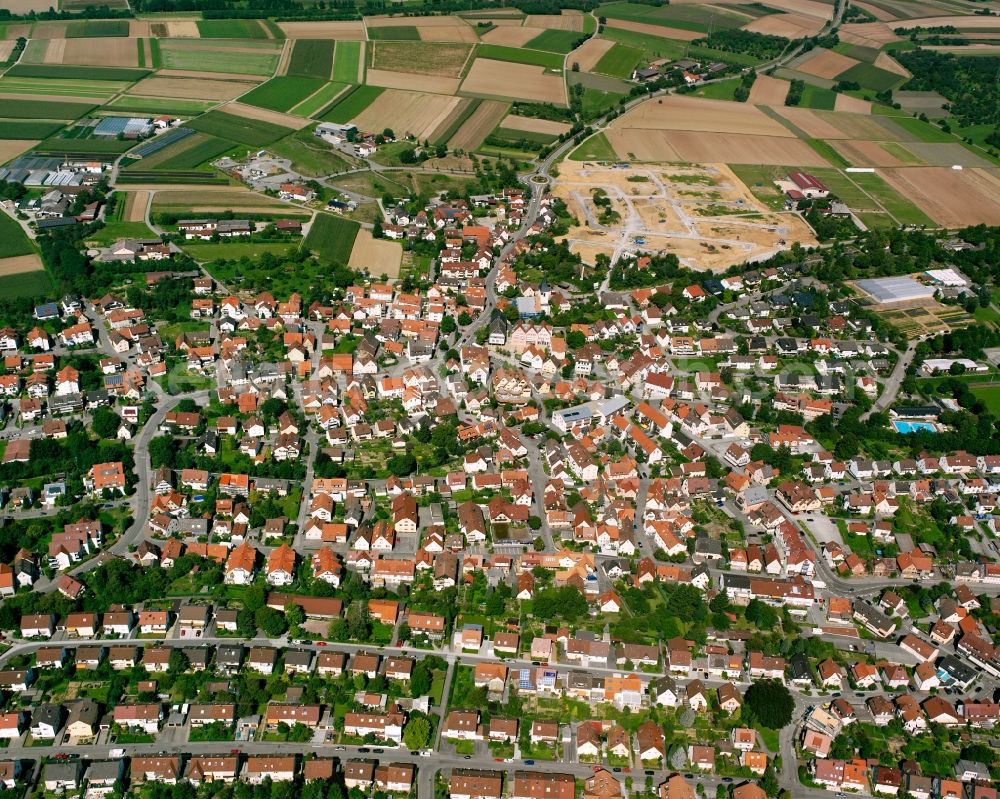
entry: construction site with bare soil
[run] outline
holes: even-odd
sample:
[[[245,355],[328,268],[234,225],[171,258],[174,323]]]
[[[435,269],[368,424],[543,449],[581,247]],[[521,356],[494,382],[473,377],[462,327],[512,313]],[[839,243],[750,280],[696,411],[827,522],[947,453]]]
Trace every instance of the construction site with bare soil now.
[[[577,222],[564,237],[585,261],[592,263],[599,253],[608,256],[613,263],[627,253],[675,254],[682,264],[693,268],[722,270],[745,261],[763,260],[797,242],[806,247],[818,244],[813,231],[799,214],[791,211],[773,212],[754,197],[744,183],[725,164],[652,164],[630,165],[601,162],[576,162],[569,160],[561,163],[559,176],[552,183],[552,193],[564,201]]]

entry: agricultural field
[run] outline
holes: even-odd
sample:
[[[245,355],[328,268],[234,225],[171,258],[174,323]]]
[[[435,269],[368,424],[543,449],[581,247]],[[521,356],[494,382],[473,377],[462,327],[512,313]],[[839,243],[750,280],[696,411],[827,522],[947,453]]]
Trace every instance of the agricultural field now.
[[[381,239],[375,239],[369,229],[360,229],[357,233],[348,262],[350,268],[376,276],[388,278],[395,278],[399,276],[400,266],[402,258],[402,246],[397,242]]]
[[[321,40],[301,40],[295,42],[285,75],[292,76],[329,80],[333,69],[334,57],[334,42]]]
[[[19,223],[6,213],[0,212],[0,259],[31,255],[35,253],[35,249]]]
[[[197,26],[198,32],[202,38],[239,39],[271,39],[266,28],[259,20],[243,19],[226,19],[224,20],[197,20]]]
[[[331,107],[321,116],[321,120],[344,124],[350,122],[374,102],[386,90],[380,87],[364,86],[358,86],[351,92],[340,97],[335,104]]]
[[[550,70],[562,70],[564,59],[563,55],[535,50],[527,50],[499,45],[483,44],[477,50],[477,60],[486,59],[501,62],[508,62],[543,67]]]
[[[518,63],[507,63],[482,57],[477,57],[468,75],[461,85],[461,93],[493,99],[509,99],[566,105],[565,88],[562,76],[546,72],[542,67]]]
[[[485,100],[478,103],[467,118],[454,132],[448,141],[448,146],[453,149],[474,150],[480,146],[489,134],[505,116],[510,106],[509,103],[492,100]]]
[[[593,66],[593,72],[624,78],[630,77],[633,71],[643,58],[643,53],[640,49],[614,42],[612,46]]]
[[[230,186],[209,187],[201,186],[188,187],[182,186],[170,186],[155,192],[151,209],[154,220],[160,215],[219,215],[227,213],[234,213],[245,216],[302,218],[310,216],[307,211],[240,187]],[[136,191],[147,190],[136,185]]]
[[[468,45],[452,43],[410,42],[386,42],[378,41],[369,45],[368,50],[369,55],[368,66],[369,70],[378,70],[453,78],[459,78],[474,49]]]
[[[25,140],[40,140],[52,135],[63,127],[63,122],[39,120],[19,120],[0,119],[0,139]]]
[[[346,83],[360,82],[363,76],[362,59],[363,43],[351,41],[342,41],[337,43],[334,57],[332,77],[334,81]]]
[[[304,245],[312,250],[323,260],[337,263],[346,264],[350,261],[355,242],[358,236],[360,225],[344,218],[330,214],[322,213],[316,216],[311,225],[305,240]]]
[[[240,102],[267,109],[284,112],[289,110],[316,92],[325,84],[324,80],[313,77],[289,76],[279,76],[267,81],[240,98]]]
[[[256,147],[267,145],[292,132],[291,129],[261,120],[243,118],[216,110],[207,113],[188,123],[190,127],[221,138]]]
[[[269,76],[274,74],[280,55],[282,42],[247,40],[205,40],[171,39],[160,42],[159,48],[162,67],[166,69],[237,74],[252,76]]]

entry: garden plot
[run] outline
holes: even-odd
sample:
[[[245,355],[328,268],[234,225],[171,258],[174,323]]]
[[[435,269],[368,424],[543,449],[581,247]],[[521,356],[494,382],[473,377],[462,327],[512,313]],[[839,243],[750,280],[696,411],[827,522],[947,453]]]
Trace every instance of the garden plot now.
[[[797,214],[772,212],[757,199],[725,164],[669,166],[657,164],[616,168],[589,162],[564,161],[552,185],[552,193],[565,201],[570,212],[584,224],[571,228],[565,236],[572,250],[591,262],[600,252],[615,261],[627,252],[675,253],[684,266],[720,270],[745,260],[762,258],[798,242],[811,247],[817,243],[808,226]],[[601,188],[611,201],[612,208],[621,216],[620,221],[611,225],[601,224],[590,193]]]
[[[284,32],[287,38],[294,39],[317,39],[350,40],[362,41],[366,39],[364,23],[360,21],[326,21],[304,22],[286,22],[277,23],[279,28]]]
[[[480,146],[491,131],[495,129],[510,107],[509,103],[498,101],[486,100],[481,102],[469,117],[459,128],[448,142],[448,146],[452,149],[473,150]]]
[[[648,35],[684,41],[693,41],[706,35],[702,32],[682,29],[650,23],[646,23],[632,20],[625,20],[609,18],[607,22],[608,27],[640,33]]]
[[[782,13],[762,16],[743,26],[743,30],[768,35],[782,36],[791,39],[796,39],[816,35],[822,28],[825,23],[824,19],[810,15],[798,13]]]
[[[581,71],[590,72],[606,53],[614,46],[614,42],[606,39],[590,38],[568,56],[568,60],[572,63],[578,63]]]
[[[462,101],[460,98],[409,91],[389,89],[381,94],[364,110],[352,120],[361,130],[380,131],[386,128],[391,128],[397,136],[412,135],[421,140],[431,139],[442,124],[446,124],[451,116]]]
[[[955,170],[939,167],[911,167],[895,169],[886,169],[881,173],[886,182],[903,196],[908,198],[921,210],[940,225],[955,228],[979,224],[1000,225],[1000,169],[971,169]]]
[[[788,81],[760,74],[756,78],[747,100],[748,104],[783,105],[790,86]]]
[[[548,73],[541,67],[479,58],[475,61],[460,89],[466,94],[539,102],[548,102],[560,105],[566,105],[564,80],[561,74]]]

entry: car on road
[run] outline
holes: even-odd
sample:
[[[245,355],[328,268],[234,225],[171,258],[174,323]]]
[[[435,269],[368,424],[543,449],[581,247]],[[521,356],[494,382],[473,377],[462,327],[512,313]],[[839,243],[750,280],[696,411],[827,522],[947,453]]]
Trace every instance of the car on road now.
[[[385,750],[382,748],[376,748],[372,750],[375,753],[384,753]]]
[[[324,641],[316,641],[316,646],[320,647],[324,647],[328,644]]]
[[[694,779],[694,775],[691,773],[686,773],[683,775],[685,779]]]
[[[612,771],[616,773],[619,773],[623,770],[619,767],[614,767],[613,766]]]
[[[473,759],[471,755],[466,755],[465,754],[464,759],[469,760]]]
[[[369,747],[361,747],[358,749],[359,753],[367,753],[371,751]]]
[[[240,750],[236,748],[233,749],[232,748],[230,754],[233,755],[238,755]]]
[[[532,759],[527,759],[523,761],[525,765],[534,765],[535,761]]]
[[[334,747],[334,751],[346,751],[346,746],[340,745]]]
[[[650,769],[647,769],[644,771],[645,775],[650,776],[654,775],[654,771]]]
[[[722,780],[723,783],[731,783],[733,782],[733,778],[729,777],[723,777]]]

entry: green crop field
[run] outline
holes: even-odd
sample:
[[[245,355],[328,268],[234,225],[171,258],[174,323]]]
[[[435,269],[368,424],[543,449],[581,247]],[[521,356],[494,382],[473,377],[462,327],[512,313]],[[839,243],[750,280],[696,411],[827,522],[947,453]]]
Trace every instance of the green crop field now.
[[[600,58],[594,68],[595,72],[622,78],[630,77],[632,72],[643,57],[642,50],[624,45],[617,42]]]
[[[318,78],[295,76],[282,76],[273,78],[239,98],[241,102],[267,109],[284,112],[306,99],[324,85],[324,81]]]
[[[196,168],[233,148],[233,143],[215,137],[199,134],[195,134],[177,144],[184,144],[193,139],[197,140],[185,148],[176,150],[158,162],[157,167],[166,170],[179,170]],[[138,163],[148,167],[148,159],[144,159]],[[173,149],[168,147],[162,153]]]
[[[27,140],[40,140],[52,135],[63,127],[63,123],[43,120],[18,120],[0,119],[0,139]]]
[[[704,6],[696,5],[670,5],[656,6],[624,2],[617,2],[601,6],[597,13],[609,19],[617,19],[658,25],[699,32],[708,32],[710,24],[709,15]],[[718,6],[712,6],[711,25],[715,30],[738,27],[747,22],[746,18]]]
[[[493,131],[493,136],[515,143],[522,142],[526,142],[546,145],[549,144],[558,138],[556,135],[538,132],[524,131],[511,129],[500,126]]]
[[[735,92],[741,82],[740,78],[729,79],[706,84],[697,88],[693,95],[710,99],[726,100],[733,101]]]
[[[850,178],[874,199],[902,225],[925,225],[931,227],[935,226],[935,222],[925,214],[911,202],[900,194],[875,173],[852,173]]]
[[[329,40],[305,39],[295,42],[289,62],[286,75],[293,76],[318,78],[329,81],[334,58],[334,42]]]
[[[102,67],[63,65],[35,65],[19,64],[12,67],[5,73],[5,77],[37,78],[52,79],[74,79],[87,82],[116,81],[132,82],[137,81],[150,74],[150,70],[133,68]]]
[[[343,97],[322,115],[321,120],[344,124],[349,122],[374,102],[382,93],[384,89],[380,87],[368,86],[359,86]]]
[[[367,31],[369,40],[401,40],[420,41],[419,32],[415,26],[386,26],[376,27],[368,26]]]
[[[524,48],[547,51],[564,54],[568,53],[574,49],[586,38],[583,34],[578,32],[552,29],[548,30],[526,43]]]
[[[602,114],[617,105],[622,95],[620,92],[588,87],[585,86],[582,98],[582,105],[584,114],[588,116],[593,116]]]
[[[155,114],[195,115],[205,112],[217,103],[210,101],[132,96],[127,95],[118,97],[102,107],[119,111],[126,111]]]
[[[262,48],[253,52],[234,51],[222,47],[215,49],[190,48],[183,46],[172,46],[171,41],[163,41],[160,48],[160,59],[163,67],[170,69],[234,73],[262,76],[269,76],[274,73],[281,53],[271,48]],[[247,46],[254,43],[244,41],[240,43]]]
[[[744,54],[732,53],[638,32],[606,27],[602,33],[603,37],[643,51],[643,60],[652,60],[656,58],[665,58],[674,60],[686,57],[716,61],[721,61],[738,66],[753,66],[760,63],[759,59]]]
[[[883,91],[894,87],[903,82],[907,79],[896,74],[865,63],[859,63],[837,76],[838,80],[858,82],[862,87],[878,91]]]
[[[65,38],[92,38],[115,37],[127,37],[129,33],[129,22],[125,20],[88,20],[71,22],[67,24]]]
[[[37,145],[34,149],[40,152],[64,155],[68,157],[87,157],[97,155],[122,153],[136,145],[135,141],[120,141],[116,139],[76,138],[51,138]]]
[[[536,50],[528,50],[492,44],[481,44],[476,53],[477,57],[495,60],[539,66],[554,70],[562,70],[564,57],[557,53],[552,53]]]
[[[833,110],[836,102],[836,93],[831,90],[809,84],[806,84],[802,92],[799,107],[822,110]]]
[[[19,100],[15,101],[5,101],[2,113],[7,117],[12,118],[38,120],[43,119],[57,120],[61,119],[72,120],[83,116],[96,106],[86,104],[69,102],[30,100]]]
[[[598,133],[584,142],[569,155],[570,159],[576,161],[587,161],[591,160],[602,161],[617,161],[617,156],[614,150],[611,146],[604,133]]]
[[[211,111],[187,123],[189,127],[224,139],[252,146],[264,146],[292,132],[291,129],[265,121],[241,118],[221,111]]]
[[[22,297],[35,298],[42,298],[52,293],[52,284],[45,270],[37,270],[30,272],[8,275],[0,277],[0,296],[7,298],[18,298]]]
[[[26,255],[36,252],[20,224],[5,213],[0,212],[0,258],[5,258]]]
[[[361,42],[349,41],[339,41],[334,55],[333,76],[334,81],[346,83],[353,83],[357,81],[359,63],[361,56]]]
[[[348,263],[360,227],[359,223],[330,214],[320,213],[315,217],[305,241],[305,246],[316,252],[322,259],[344,264]]]
[[[343,92],[349,88],[349,84],[330,82],[323,85],[321,89],[291,109],[290,113],[304,117],[312,117],[325,109]]]
[[[297,241],[262,242],[233,242],[221,243],[199,242],[185,242],[181,245],[186,252],[201,263],[225,259],[238,259],[244,257],[256,258],[266,253],[278,256],[285,256],[291,250],[297,250],[300,245]]]
[[[891,124],[900,128],[921,142],[934,143],[947,143],[957,141],[954,136],[933,125],[914,117],[902,116],[892,117]]]
[[[218,20],[197,20],[198,30],[202,38],[264,39],[270,38],[258,20],[248,19],[222,19]]]

